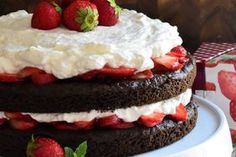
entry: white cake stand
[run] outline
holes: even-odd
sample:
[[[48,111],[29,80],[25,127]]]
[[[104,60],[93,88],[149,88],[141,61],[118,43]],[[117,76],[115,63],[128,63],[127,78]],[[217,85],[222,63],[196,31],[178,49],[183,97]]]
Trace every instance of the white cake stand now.
[[[231,157],[232,149],[232,144],[228,124],[225,117],[223,113],[217,106],[210,102],[198,96],[194,96],[194,100],[199,107],[199,114],[197,123],[195,128],[185,137],[183,139],[163,148],[146,153],[135,156],[137,157]]]

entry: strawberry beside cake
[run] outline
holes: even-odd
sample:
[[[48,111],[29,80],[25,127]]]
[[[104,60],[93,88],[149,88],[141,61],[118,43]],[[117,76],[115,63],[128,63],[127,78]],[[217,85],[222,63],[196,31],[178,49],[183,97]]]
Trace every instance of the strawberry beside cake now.
[[[170,144],[182,138],[194,128],[197,118],[197,110],[195,105],[191,100],[192,94],[191,87],[196,74],[196,69],[194,60],[181,45],[182,41],[176,28],[157,19],[152,19],[141,13],[125,9],[121,10],[112,0],[95,0],[91,2],[77,0],[60,10],[62,4],[56,1],[50,2],[43,1],[36,8],[34,14],[30,14],[24,11],[19,11],[0,17],[0,155],[7,157],[19,156],[30,156],[28,143],[32,137],[48,137],[55,140],[63,147],[69,146],[74,149],[81,143],[86,141],[88,146],[87,156],[129,156],[160,148]],[[52,14],[58,19],[50,19]],[[69,152],[65,150],[65,156]]]

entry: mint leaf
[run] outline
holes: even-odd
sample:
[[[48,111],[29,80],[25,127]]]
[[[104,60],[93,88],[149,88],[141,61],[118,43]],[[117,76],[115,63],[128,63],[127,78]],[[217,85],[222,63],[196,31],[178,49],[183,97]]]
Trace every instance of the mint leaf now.
[[[65,157],[74,157],[74,152],[71,148],[67,147],[64,148],[65,153]],[[76,156],[75,155],[75,157],[76,157]]]
[[[85,157],[85,156],[87,152],[87,141],[86,141],[82,143],[81,143],[77,149],[76,149],[75,153],[77,156],[78,157]]]

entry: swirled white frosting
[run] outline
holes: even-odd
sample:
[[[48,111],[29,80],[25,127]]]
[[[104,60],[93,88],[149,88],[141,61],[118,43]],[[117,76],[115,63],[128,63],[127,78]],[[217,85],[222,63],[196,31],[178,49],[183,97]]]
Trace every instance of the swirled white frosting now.
[[[60,79],[69,78],[96,69],[100,69],[107,65],[115,68],[122,66],[136,68],[137,72],[153,68],[154,64],[150,57],[156,57],[164,55],[174,47],[183,43],[176,28],[167,23],[164,23],[157,19],[152,19],[141,13],[124,9],[121,14],[119,22],[114,26],[110,27],[98,26],[93,31],[87,32],[79,32],[68,30],[62,26],[52,30],[40,30],[31,28],[31,21],[32,15],[22,10],[0,17],[0,73],[13,73],[17,72],[25,67],[36,67],[53,74]]]
[[[50,113],[45,114],[29,113],[24,113],[22,114],[27,114],[31,116],[31,117],[39,122],[48,122],[61,121],[65,121],[69,123],[72,123],[78,121],[90,121],[96,118],[99,118],[108,116],[116,114],[119,118],[127,122],[132,122],[137,121],[139,117],[143,115],[148,115],[157,112],[163,113],[167,115],[170,114],[174,114],[176,111],[176,107],[181,103],[186,106],[190,101],[191,99],[192,94],[192,90],[188,89],[187,91],[173,98],[168,99],[166,100],[151,104],[149,104],[141,106],[134,106],[127,108],[115,109],[117,110],[104,112],[93,110],[89,112],[69,113]]]

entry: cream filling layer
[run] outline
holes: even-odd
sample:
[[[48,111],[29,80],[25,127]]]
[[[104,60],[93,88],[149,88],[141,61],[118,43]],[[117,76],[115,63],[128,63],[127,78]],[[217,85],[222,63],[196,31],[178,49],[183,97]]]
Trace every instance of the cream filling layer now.
[[[154,64],[151,58],[162,56],[169,52],[172,48],[182,44],[182,41],[176,28],[167,23],[164,23],[157,19],[152,19],[141,13],[135,11],[124,9],[121,14],[119,22],[115,26],[109,27],[99,26],[89,32],[80,32],[72,31],[62,26],[58,28],[46,31],[44,30],[33,29],[31,26],[31,21],[32,15],[23,10],[0,17],[0,73],[15,73],[26,67],[36,67],[56,76],[57,78],[61,79],[70,78],[87,72],[93,70],[102,68],[106,65],[115,68],[122,66],[130,68],[136,68],[138,72],[153,68]]]
[[[176,111],[176,107],[181,103],[186,106],[190,101],[191,99],[192,94],[192,90],[188,89],[183,93],[173,98],[158,102],[141,106],[133,106],[133,107],[117,109],[113,111],[108,111],[104,112],[93,110],[89,112],[69,113],[52,113],[48,114],[48,113],[43,114],[31,113],[22,113],[25,114],[29,114],[31,117],[39,122],[46,122],[65,121],[71,123],[78,121],[90,121],[96,118],[99,118],[108,116],[116,114],[118,117],[126,122],[133,122],[138,120],[140,116],[144,115],[148,115],[153,113],[156,112],[160,112],[166,114],[166,115],[170,114],[174,114]]]

